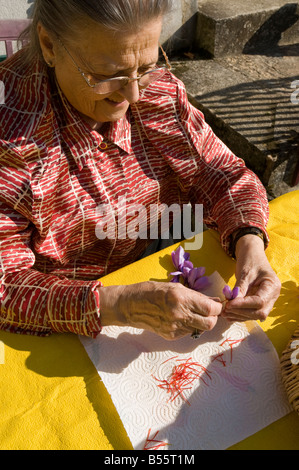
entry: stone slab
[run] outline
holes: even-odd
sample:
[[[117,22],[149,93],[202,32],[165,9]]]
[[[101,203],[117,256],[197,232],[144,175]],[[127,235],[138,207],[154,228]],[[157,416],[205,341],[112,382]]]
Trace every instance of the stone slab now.
[[[195,46],[208,52],[214,57],[245,53],[252,53],[286,44],[299,44],[299,4],[295,1],[288,3],[284,0],[253,0],[249,2],[241,2],[237,0],[228,0],[224,2],[220,0],[199,0],[198,5],[199,10],[197,28],[195,40]]]
[[[245,160],[246,164],[258,175],[266,187],[270,197],[276,197],[294,189],[299,189],[299,184],[294,186],[294,176],[299,157],[299,64],[298,56],[286,56],[281,54],[272,56],[245,55],[207,60],[196,58],[192,60],[181,60],[172,62],[174,73],[185,83],[191,102],[204,112],[207,121],[222,140],[230,147],[233,152]]]

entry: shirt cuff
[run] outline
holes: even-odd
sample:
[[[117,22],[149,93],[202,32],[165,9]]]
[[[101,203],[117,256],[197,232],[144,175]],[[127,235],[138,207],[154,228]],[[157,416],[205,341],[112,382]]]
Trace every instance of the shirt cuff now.
[[[103,284],[99,281],[82,281],[63,279],[53,284],[49,290],[47,302],[47,306],[48,320],[53,331],[60,333],[69,332],[94,338],[101,332],[100,311],[100,297],[99,288]]]

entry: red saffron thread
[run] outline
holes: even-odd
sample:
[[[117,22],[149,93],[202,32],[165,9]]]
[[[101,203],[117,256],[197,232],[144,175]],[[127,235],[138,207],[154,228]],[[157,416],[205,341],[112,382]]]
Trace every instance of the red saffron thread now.
[[[193,358],[189,357],[187,360],[183,359],[178,359],[176,360],[179,364],[173,367],[172,373],[170,377],[165,380],[161,380],[155,377],[154,378],[160,383],[158,386],[163,389],[164,389],[171,395],[169,400],[173,401],[179,396],[189,405],[191,404],[184,395],[184,391],[191,389],[193,384],[195,380],[201,380],[205,385],[209,386],[202,376],[204,371],[207,376],[211,381],[211,375],[209,371],[203,366],[197,362],[191,362]]]
[[[162,380],[154,376],[153,377],[156,381],[160,382],[159,387],[167,391],[170,395],[169,401],[174,401],[177,397],[181,397],[190,407],[190,404],[183,392],[191,389],[195,380],[201,380],[206,386],[210,386],[203,376],[205,372],[205,376],[212,380],[211,373],[204,366],[197,362],[192,362],[192,356],[187,359],[177,359],[178,355],[165,360],[162,364],[175,359],[179,364],[173,367],[171,375],[168,379]],[[230,363],[232,363],[233,355],[233,346],[245,340],[245,338],[237,340],[228,338],[219,345],[223,347],[224,343],[228,343],[230,347]],[[212,363],[216,360],[226,367],[226,362],[224,359],[224,354],[223,352],[212,358]]]
[[[230,354],[231,359],[230,361],[232,364],[233,352],[233,345],[237,344],[243,341],[244,341],[245,338],[237,340],[233,340],[230,338],[228,338],[222,342],[220,346],[223,346],[223,344],[227,343],[225,342],[229,343],[230,349],[231,349]]]
[[[151,428],[149,428],[147,436],[146,441],[144,445],[143,450],[156,450],[167,445],[168,445],[168,443],[164,441],[162,441],[155,439],[159,432],[159,431],[156,432],[152,438],[150,438]],[[147,446],[150,445],[153,443],[155,443],[153,446],[149,447]]]
[[[212,361],[213,363],[216,359],[219,363],[220,361],[225,368],[226,366],[226,362],[223,357],[223,355],[225,354],[221,353],[219,354],[212,359]]]

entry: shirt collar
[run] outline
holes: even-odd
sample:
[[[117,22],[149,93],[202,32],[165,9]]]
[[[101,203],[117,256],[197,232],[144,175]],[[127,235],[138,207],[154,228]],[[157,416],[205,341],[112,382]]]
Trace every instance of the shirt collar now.
[[[121,119],[115,122],[111,122],[108,129],[106,133],[104,134],[108,141],[112,142],[123,150],[127,153],[131,153],[132,149],[131,144],[131,114],[129,110],[125,116]]]
[[[88,158],[93,158],[95,151],[101,150],[100,146],[103,141],[109,142],[117,146],[127,153],[131,153],[131,133],[130,112],[128,111],[126,115],[118,121],[109,123],[102,134],[91,129],[89,125],[82,119],[79,113],[68,101],[57,84],[57,93],[58,101],[56,105],[56,114],[58,117],[61,136],[67,146],[77,165],[81,171]],[[62,103],[64,112],[61,114],[61,104]]]

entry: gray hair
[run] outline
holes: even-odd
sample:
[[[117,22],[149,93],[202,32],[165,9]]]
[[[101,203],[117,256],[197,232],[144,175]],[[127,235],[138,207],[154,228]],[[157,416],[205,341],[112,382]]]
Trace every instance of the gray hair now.
[[[111,31],[138,30],[147,22],[163,16],[170,11],[172,4],[172,0],[35,0],[31,24],[22,34],[21,39],[28,42],[27,48],[27,60],[30,61],[37,56],[42,57],[37,30],[38,23],[41,23],[47,31],[55,37],[59,37],[67,41],[76,37],[76,33],[90,20],[94,21],[103,27]]]

